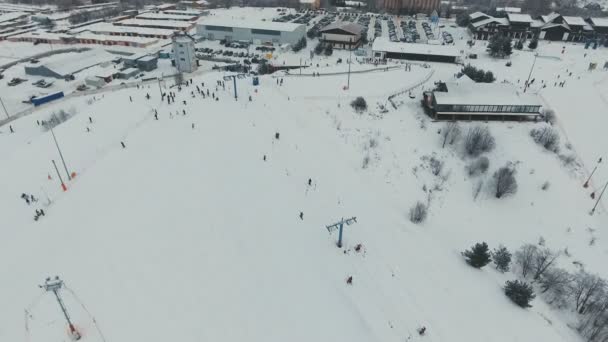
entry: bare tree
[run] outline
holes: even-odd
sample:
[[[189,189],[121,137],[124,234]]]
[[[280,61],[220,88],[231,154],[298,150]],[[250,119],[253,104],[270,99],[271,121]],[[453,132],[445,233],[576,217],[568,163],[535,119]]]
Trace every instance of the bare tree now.
[[[494,194],[496,198],[501,198],[507,195],[514,194],[517,192],[518,186],[515,176],[516,170],[509,165],[508,165],[501,168],[494,173],[493,178],[492,186]]]
[[[442,148],[444,148],[447,142],[448,144],[448,141],[450,145],[456,142],[456,141],[459,137],[461,133],[460,127],[459,126],[457,122],[453,121],[446,123],[441,133],[442,139]]]
[[[542,275],[538,281],[541,289],[541,293],[546,293],[547,291],[559,288],[563,290],[567,288],[572,280],[572,275],[565,270],[560,268],[553,267],[546,270]],[[563,292],[562,290],[557,292]]]
[[[560,137],[556,130],[548,126],[542,128],[532,129],[530,135],[536,143],[548,150],[556,153],[559,152]]]
[[[476,157],[485,152],[491,151],[495,146],[495,140],[486,126],[476,126],[469,129],[466,134],[464,147],[467,155],[472,157]]]
[[[597,275],[588,273],[581,269],[574,277],[571,289],[571,294],[574,300],[576,309],[578,313],[582,314],[585,312],[587,305],[591,305],[595,300],[596,295],[602,293],[606,286],[606,282]]]
[[[422,222],[426,219],[428,210],[427,206],[423,203],[419,201],[411,208],[409,213],[410,217],[410,221],[417,224]]]
[[[533,271],[535,257],[538,252],[538,246],[531,244],[527,244],[522,246],[519,250],[515,252],[514,256],[515,262],[519,267],[519,269],[523,278],[526,278],[529,273]]]
[[[467,167],[467,171],[469,175],[470,176],[474,176],[485,173],[489,167],[489,163],[490,163],[488,158],[484,156],[482,156],[477,159],[471,162]]]
[[[552,251],[548,248],[543,248],[538,250],[534,257],[533,266],[533,273],[534,271],[533,277],[534,281],[538,280],[546,271],[551,268],[559,256],[559,254]]]

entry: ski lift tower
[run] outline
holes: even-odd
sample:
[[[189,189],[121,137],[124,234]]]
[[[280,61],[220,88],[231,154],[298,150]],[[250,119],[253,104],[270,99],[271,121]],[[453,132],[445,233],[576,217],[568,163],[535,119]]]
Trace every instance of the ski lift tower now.
[[[338,222],[331,225],[326,226],[327,229],[330,233],[336,229],[340,230],[339,231],[339,235],[337,244],[338,248],[342,248],[342,242],[343,230],[344,224],[350,225],[357,222],[355,217],[350,217],[352,218],[345,219],[343,218]]]
[[[46,278],[44,285],[39,285],[39,287],[44,289],[48,292],[53,292],[58,303],[68,323],[71,336],[72,340],[80,340],[81,336],[72,323],[64,303],[59,293],[59,291],[64,285],[63,281],[57,276],[54,277],[56,278],[52,279],[50,277]]]

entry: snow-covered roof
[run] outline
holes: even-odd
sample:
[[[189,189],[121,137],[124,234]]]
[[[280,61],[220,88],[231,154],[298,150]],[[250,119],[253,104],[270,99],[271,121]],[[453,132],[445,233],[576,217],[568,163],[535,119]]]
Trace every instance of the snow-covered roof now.
[[[497,6],[496,11],[499,12],[516,13],[521,13],[521,8],[517,7],[498,7]]]
[[[147,62],[159,59],[157,57],[152,55],[147,55],[149,56],[145,56],[139,59],[138,60],[138,61]]]
[[[175,4],[163,4],[155,6],[157,9],[162,10],[173,8],[175,7]]]
[[[322,33],[330,30],[339,29],[356,35],[360,34],[363,29],[363,26],[359,24],[352,22],[337,22],[329,25],[321,29],[320,32]]]
[[[483,26],[493,22],[500,24],[498,25],[503,25],[508,26],[509,22],[507,18],[496,18],[492,17],[487,19],[486,19],[470,24],[475,28]]]
[[[95,77],[102,78],[107,78],[111,77],[118,72],[117,71],[117,70],[113,68],[104,68],[106,69],[97,70],[99,71],[95,72]]]
[[[522,14],[512,13],[508,13],[507,16],[509,21],[514,22],[518,22],[529,23],[533,21],[530,15],[528,14]]]
[[[350,1],[349,0],[345,1],[345,3],[346,6],[355,7],[359,6],[364,7],[368,4],[362,1]]]
[[[569,16],[561,16],[568,25],[583,26],[587,25],[587,23],[581,17]]]
[[[157,13],[144,13],[136,16],[137,19],[141,19],[162,20],[175,20],[179,21],[196,20],[198,17],[198,15],[189,15],[177,14]]]
[[[210,18],[206,18],[199,22],[199,25],[208,26],[219,26],[236,28],[268,30],[293,32],[299,28],[305,26],[304,24],[288,23],[267,21],[249,20],[227,19]]]
[[[135,68],[128,68],[124,70],[119,72],[121,74],[127,75],[136,74],[139,72],[139,69]]]
[[[83,39],[102,41],[115,42],[125,42],[145,44],[152,44],[158,41],[157,39],[153,38],[140,37],[128,36],[119,36],[111,35],[97,34],[86,32],[84,32],[75,36],[76,38]]]
[[[542,20],[546,23],[547,23],[551,22],[561,16],[560,15],[559,13],[552,12],[554,13],[549,13],[551,14],[541,16]]]
[[[475,19],[481,17],[490,17],[490,16],[482,12],[478,12],[480,11],[469,14],[469,18],[471,19]]]
[[[570,31],[572,31],[571,30],[567,24],[563,23],[550,23],[541,27],[541,30],[546,30],[555,27],[562,27],[567,30]]]
[[[78,33],[88,31],[96,33],[113,33],[145,35],[170,36],[174,33],[174,30],[166,29],[148,28],[144,27],[128,26],[120,26],[109,23],[103,22],[81,27],[70,30],[70,33]]]
[[[0,14],[0,22],[6,22],[21,18],[26,16],[29,14],[22,12],[10,12],[12,13]]]
[[[115,56],[101,49],[93,49],[91,50],[79,53],[69,53],[52,56],[52,62],[42,63],[43,66],[61,75],[65,75],[72,74],[87,68],[106,62],[113,60]]]
[[[545,23],[541,20],[536,19],[532,21],[530,25],[533,28],[538,28],[543,26],[544,24]]]
[[[132,19],[127,19],[114,23],[117,25],[131,26],[146,27],[177,28],[184,29],[189,29],[192,23],[184,21],[157,20]]]
[[[608,18],[590,18],[590,20],[593,26],[602,27],[608,27]]]
[[[446,83],[449,92],[434,92],[435,97],[437,104],[468,105],[510,105],[539,106],[541,103],[537,96],[529,93],[519,93],[516,88],[510,84],[500,83],[479,83],[463,82],[455,83]]]
[[[399,53],[419,54],[424,55],[441,56],[460,57],[460,52],[456,47],[449,45],[434,45],[414,43],[392,42],[387,37],[377,37],[372,44],[372,50],[375,51]]]
[[[174,15],[181,15],[199,16],[203,13],[202,12],[194,10],[165,10],[167,11],[163,11],[163,13]]]
[[[131,61],[135,61],[149,55],[149,53],[145,52],[141,52],[143,53],[137,53],[127,56],[123,56],[122,58],[123,62],[124,60]]]

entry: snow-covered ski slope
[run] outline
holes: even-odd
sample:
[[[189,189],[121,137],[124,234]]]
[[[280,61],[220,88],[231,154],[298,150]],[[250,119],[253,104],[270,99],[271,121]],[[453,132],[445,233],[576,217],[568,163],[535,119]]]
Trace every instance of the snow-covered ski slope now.
[[[53,298],[37,287],[48,276],[58,275],[66,281],[65,302],[85,341],[296,341],[580,341],[576,333],[566,325],[571,322],[537,298],[526,311],[514,305],[503,295],[502,284],[515,275],[497,273],[490,265],[480,271],[467,266],[459,253],[477,241],[487,241],[492,248],[501,243],[514,250],[524,243],[536,243],[541,235],[554,250],[568,248],[571,258],[563,257],[559,264],[571,270],[573,261],[583,262],[588,270],[606,275],[607,246],[602,227],[607,220],[603,209],[589,217],[591,201],[582,186],[586,170],[564,167],[556,156],[544,151],[528,137],[533,123],[489,123],[498,145],[490,155],[490,173],[509,161],[517,162],[519,193],[498,201],[485,191],[473,201],[474,182],[465,176],[465,164],[456,148],[441,149],[437,131],[444,124],[431,122],[419,109],[419,97],[382,115],[376,104],[386,105],[383,87],[399,90],[427,75],[427,69],[387,71],[382,85],[377,73],[352,74],[352,84],[375,87],[367,99],[370,111],[358,115],[349,106],[352,97],[367,93],[344,91],[345,75],[310,78],[285,77],[281,87],[273,77],[263,76],[256,93],[250,79],[239,80],[239,101],[234,101],[230,82],[216,90],[215,83],[224,74],[212,73],[195,77],[193,86],[183,88],[172,105],[160,102],[157,88],[128,89],[58,102],[11,123],[16,132],[9,135],[7,126],[1,127],[0,209],[0,267],[3,289],[0,293],[0,341],[67,342],[66,325]],[[62,193],[51,160],[55,159],[62,174],[63,168],[49,132],[42,132],[36,123],[60,108],[78,113],[54,130],[70,170],[78,174]],[[345,249],[336,248],[337,232],[329,233],[324,226],[354,215],[358,222],[345,228]],[[428,220],[420,226],[408,222],[408,210],[418,200],[431,203]],[[433,155],[445,162],[443,179],[432,174],[424,157]],[[201,82],[219,97],[219,101],[190,95]],[[437,64],[435,80],[452,76],[458,67]],[[40,198],[34,206],[27,206],[20,196],[24,192]],[[35,223],[32,218],[35,208],[44,208],[47,215]],[[583,136],[578,127],[561,118],[559,123]],[[568,133],[579,155],[587,148]],[[521,63],[516,74],[526,74],[528,64]],[[415,329],[426,325],[427,334],[421,338]],[[552,183],[548,191],[540,190],[545,180]],[[44,191],[53,199],[46,208]],[[362,253],[353,250],[361,242]],[[352,286],[344,281],[353,275]]]

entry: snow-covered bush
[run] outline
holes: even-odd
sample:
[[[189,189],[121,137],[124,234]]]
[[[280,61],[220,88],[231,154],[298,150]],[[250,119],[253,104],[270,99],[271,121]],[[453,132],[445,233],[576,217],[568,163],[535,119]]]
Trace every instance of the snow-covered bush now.
[[[545,191],[549,189],[550,185],[550,182],[548,181],[546,181],[542,184],[541,189]]]
[[[417,224],[424,222],[427,216],[428,209],[426,205],[423,203],[419,201],[411,208],[409,213],[410,219],[411,222]]]
[[[509,271],[511,260],[512,255],[505,246],[501,245],[496,249],[492,253],[492,259],[496,267],[496,269],[503,273]]]
[[[476,126],[469,129],[465,137],[465,142],[464,146],[466,154],[471,157],[476,157],[485,152],[491,151],[495,146],[495,140],[486,126]]]
[[[445,123],[443,130],[441,131],[442,143],[442,148],[445,147],[446,143],[453,144],[457,141],[460,136],[461,132],[460,127],[457,122],[452,122]]]
[[[516,170],[511,166],[507,165],[497,170],[494,174],[492,180],[492,190],[496,198],[501,198],[508,195],[516,193],[518,188],[518,184],[515,177]]]
[[[47,131],[50,129],[55,127],[71,118],[75,113],[71,113],[62,109],[57,112],[53,112],[50,117],[46,120],[42,120],[42,127],[43,131]]]
[[[548,150],[555,153],[559,152],[560,137],[557,131],[551,127],[545,126],[546,127],[532,129],[530,132],[530,135],[536,143]]]
[[[531,285],[526,283],[516,280],[514,281],[506,281],[504,289],[505,295],[511,299],[514,303],[523,308],[531,307],[530,303],[535,297],[534,291]]]
[[[368,155],[365,155],[362,162],[362,168],[365,169],[369,166],[371,159],[372,158]]]
[[[491,257],[488,246],[486,242],[481,243],[477,243],[469,250],[467,250],[462,253],[465,258],[466,262],[470,265],[476,268],[481,268],[491,262]]]
[[[443,170],[444,162],[438,159],[433,156],[429,160],[429,164],[433,175],[438,176],[441,172]]]
[[[351,102],[351,106],[358,112],[362,112],[366,110],[367,110],[367,104],[364,98],[360,96]]]
[[[471,176],[476,176],[484,173],[488,170],[489,166],[489,160],[486,156],[482,156],[477,159],[473,161],[466,167],[468,175]]]
[[[556,122],[556,115],[554,111],[550,109],[545,109],[542,114],[544,121],[552,125]]]

